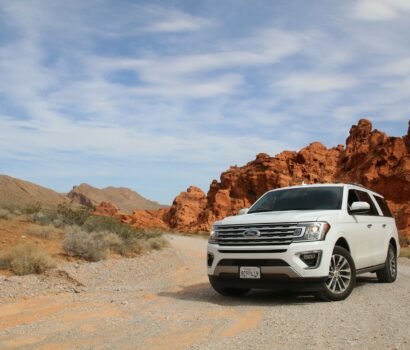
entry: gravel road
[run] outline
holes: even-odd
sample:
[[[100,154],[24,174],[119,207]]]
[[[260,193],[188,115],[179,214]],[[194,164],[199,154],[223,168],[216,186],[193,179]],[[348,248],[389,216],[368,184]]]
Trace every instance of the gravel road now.
[[[133,259],[108,260],[95,263],[69,263],[43,276],[0,277],[0,349],[224,349],[410,349],[410,259],[400,259],[398,280],[393,284],[378,284],[372,274],[361,277],[352,295],[346,301],[331,303],[321,302],[310,296],[282,294],[263,291],[255,291],[240,299],[230,299],[217,295],[208,285],[205,266],[206,242],[203,238],[169,235],[170,248]]]

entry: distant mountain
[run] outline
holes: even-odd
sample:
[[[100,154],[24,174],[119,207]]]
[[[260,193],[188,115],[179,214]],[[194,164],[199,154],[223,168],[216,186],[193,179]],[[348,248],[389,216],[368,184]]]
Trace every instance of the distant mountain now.
[[[96,188],[90,185],[84,183],[74,187],[67,195],[70,200],[77,203],[88,206],[93,205],[95,206],[104,201],[112,203],[125,213],[130,213],[136,209],[144,209],[151,210],[165,207],[157,202],[145,198],[136,192],[128,188],[118,187],[107,187],[102,189]]]
[[[30,206],[40,202],[43,207],[53,207],[61,203],[68,203],[69,201],[65,195],[58,193],[52,190],[30,182],[4,175],[0,175],[0,206],[22,208]]]

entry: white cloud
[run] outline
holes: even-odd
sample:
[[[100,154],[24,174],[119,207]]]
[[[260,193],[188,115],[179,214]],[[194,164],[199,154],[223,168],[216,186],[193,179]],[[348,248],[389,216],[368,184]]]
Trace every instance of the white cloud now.
[[[166,9],[159,9],[158,12],[161,12],[165,18],[161,20],[154,22],[144,27],[142,30],[148,32],[173,32],[194,31],[203,29],[211,27],[215,25],[213,21],[208,19],[192,16],[188,14],[173,10],[164,11]]]
[[[397,18],[401,16],[406,12],[410,11],[410,2],[407,0],[361,0],[359,1],[355,1],[353,7],[352,16],[357,19],[371,21],[389,21]]]
[[[334,74],[330,73],[326,74],[320,73],[309,72],[307,73],[291,73],[284,78],[274,83],[273,87],[284,91],[293,95],[297,95],[307,93],[318,93],[327,92],[335,90],[344,90],[355,86],[360,82],[354,77],[347,74]]]

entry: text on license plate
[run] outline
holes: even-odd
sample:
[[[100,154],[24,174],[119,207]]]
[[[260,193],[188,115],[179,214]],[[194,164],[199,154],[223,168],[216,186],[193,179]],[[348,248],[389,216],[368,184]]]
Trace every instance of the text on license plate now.
[[[244,267],[240,267],[240,278],[245,279],[260,279],[260,268],[258,267],[248,267],[242,266]]]

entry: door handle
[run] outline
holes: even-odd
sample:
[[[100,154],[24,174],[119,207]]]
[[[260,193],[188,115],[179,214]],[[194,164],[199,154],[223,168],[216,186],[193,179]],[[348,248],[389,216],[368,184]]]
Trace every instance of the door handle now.
[[[386,224],[382,224],[382,226],[384,229],[387,225]]]
[[[370,228],[372,227],[372,224],[367,224],[367,227]]]

